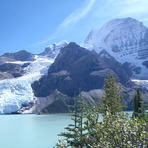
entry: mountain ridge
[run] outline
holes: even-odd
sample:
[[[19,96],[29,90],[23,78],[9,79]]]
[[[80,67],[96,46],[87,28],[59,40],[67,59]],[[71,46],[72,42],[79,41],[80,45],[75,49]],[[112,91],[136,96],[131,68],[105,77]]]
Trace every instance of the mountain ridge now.
[[[48,73],[45,77],[44,75],[40,80],[34,82],[32,85],[33,90],[35,95],[37,99],[37,102],[42,99],[45,100],[50,100],[49,99],[52,95],[57,96],[57,97],[54,98],[57,103],[58,99],[60,104],[61,100],[61,98],[59,98],[55,93],[57,94],[57,90],[62,96],[73,97],[79,94],[81,90],[85,95],[84,97],[90,104],[94,104],[94,102],[99,102],[102,95],[97,98],[94,96],[96,96],[95,92],[101,92],[100,94],[104,93],[103,92],[98,90],[103,89],[104,79],[106,79],[110,74],[114,76],[117,81],[122,88],[123,95],[125,96],[125,92],[129,92],[129,97],[134,90],[130,89],[130,87],[135,87],[134,83],[130,81],[130,77],[126,72],[126,71],[120,63],[119,63],[104,50],[100,55],[99,55],[92,51],[89,51],[85,49],[74,43],[69,43],[69,45],[64,48],[62,48],[60,52],[56,58],[53,64],[49,67]],[[43,111],[48,110],[49,111],[51,106],[53,109],[52,104],[48,104],[48,106],[43,106],[47,109],[43,109]],[[128,101],[126,105],[130,108],[128,103],[131,101],[131,97]],[[85,96],[90,96],[90,92],[92,92],[91,95],[90,100]],[[58,108],[57,110],[54,109],[55,112],[58,112]],[[122,101],[125,102],[124,98],[122,98]],[[42,112],[42,111],[42,110],[38,110],[38,112]],[[35,103],[37,105],[38,107],[38,103]],[[65,110],[63,109],[63,111],[67,111]],[[53,100],[53,98],[50,99]]]
[[[133,78],[146,79],[148,74],[148,70],[146,66],[142,63],[148,60],[148,28],[143,25],[143,23],[136,20],[128,17],[129,18],[115,19],[110,21],[106,23],[99,29],[93,30],[89,33],[82,46],[87,47],[87,46],[92,48],[89,49],[94,49],[98,54],[102,49],[106,49],[118,62],[122,63],[129,62],[130,66],[133,72]],[[141,72],[137,73],[134,70],[135,68],[139,68]]]
[[[35,60],[34,56],[35,55],[31,53],[26,51],[27,50],[20,50],[20,51],[13,53],[7,53],[3,54],[0,58],[5,58],[3,57],[10,59],[12,59],[13,62],[13,60],[16,61],[34,61]]]
[[[135,89],[139,87],[138,85],[142,86],[141,90],[144,96],[148,96],[148,82],[144,80],[134,80],[134,84],[131,80],[131,78],[141,78],[139,79],[148,78],[141,75],[147,76],[148,70],[147,48],[144,49],[138,53],[138,46],[136,46],[135,53],[129,52],[131,48],[133,52],[134,46],[130,48],[131,44],[125,44],[127,40],[121,44],[116,45],[127,45],[122,47],[123,51],[117,46],[119,48],[111,48],[108,43],[116,43],[116,38],[119,44],[120,39],[122,39],[122,35],[126,32],[132,31],[132,29],[127,29],[129,30],[121,32],[121,38],[117,38],[120,34],[120,29],[123,27],[134,27],[133,24],[137,23],[137,28],[143,28],[143,24],[132,18],[127,18],[123,19],[116,19],[116,24],[119,27],[114,27],[114,20],[110,22],[112,31],[110,33],[110,29],[107,30],[108,34],[104,39],[105,42],[101,48],[98,43],[98,39],[100,40],[102,36],[98,34],[99,38],[96,38],[94,45],[86,43],[80,46],[75,43],[64,41],[50,45],[40,54],[33,54],[23,50],[15,53],[7,53],[1,56],[0,57],[0,92],[1,90],[0,99],[0,113],[10,113],[14,112],[25,113],[45,113],[58,112],[58,107],[60,103],[64,109],[60,108],[61,111],[65,112],[67,111],[66,107],[61,104],[64,96],[67,103],[72,103],[71,100],[75,93],[77,96],[82,90],[81,94],[88,104],[95,105],[103,95],[103,89],[104,79],[108,77],[109,74],[113,75],[121,88],[122,103],[128,106],[127,110],[132,108],[132,104],[131,104]],[[146,47],[147,43],[147,39],[145,40],[147,33],[138,38],[144,38],[139,45]],[[126,22],[132,22],[132,25],[122,25]],[[130,36],[133,45],[137,42]],[[92,30],[89,36],[90,40],[94,32]],[[122,55],[124,50],[129,54]],[[118,36],[116,36],[116,28],[118,31]],[[147,28],[142,29],[147,32]],[[144,102],[148,102],[146,98]],[[135,33],[134,36],[138,34],[140,33]],[[107,22],[104,26],[108,25]]]

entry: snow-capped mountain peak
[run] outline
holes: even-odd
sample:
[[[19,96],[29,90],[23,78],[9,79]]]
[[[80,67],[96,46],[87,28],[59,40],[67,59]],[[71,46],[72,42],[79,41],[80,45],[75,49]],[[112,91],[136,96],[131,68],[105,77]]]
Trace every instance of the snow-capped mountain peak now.
[[[65,40],[58,43],[55,43],[51,45],[50,45],[44,49],[46,50],[39,55],[46,56],[51,58],[55,58],[58,54],[60,51],[60,49],[66,47],[69,43]]]
[[[91,49],[93,49],[98,53],[99,53],[104,49],[118,61],[121,63],[128,62],[131,64],[131,68],[132,66],[135,70],[135,67],[139,67],[139,72],[134,72],[133,70],[133,77],[138,77],[140,76],[143,80],[148,74],[148,69],[142,64],[143,62],[148,60],[148,28],[143,25],[143,23],[138,21],[138,20],[131,18],[127,18],[115,19],[108,22],[104,24],[101,28],[92,30],[89,34],[85,40],[83,44],[83,47],[94,47]]]

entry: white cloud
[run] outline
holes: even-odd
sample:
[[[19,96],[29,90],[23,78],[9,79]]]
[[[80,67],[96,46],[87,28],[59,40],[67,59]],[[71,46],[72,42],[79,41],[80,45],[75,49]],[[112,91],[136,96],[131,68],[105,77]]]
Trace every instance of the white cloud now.
[[[72,25],[76,24],[77,22],[83,18],[89,13],[92,8],[92,7],[96,0],[87,0],[81,7],[77,9],[64,19],[64,20],[60,25],[58,28],[58,30],[66,29],[66,28],[71,26]]]
[[[124,17],[132,17],[139,20],[144,22],[144,23],[148,24],[148,7],[147,9],[148,4],[148,0],[101,0],[85,0],[85,1],[81,6],[76,9],[64,19],[61,23],[57,28],[55,32],[48,38],[47,39],[36,44],[34,45],[39,45],[47,43],[53,39],[57,38],[58,36],[62,36],[69,32],[72,30],[74,25],[87,16],[90,11],[93,15],[92,18],[87,18],[91,21],[86,24],[92,26],[95,24],[95,25],[105,23],[103,22],[109,21],[109,19],[119,18]]]
[[[70,28],[86,16],[91,10],[96,0],[86,0],[85,3],[83,3],[81,7],[78,8],[66,17],[63,21],[58,27],[53,35],[47,39],[34,44],[32,45],[35,46],[47,43],[47,42],[51,41],[51,40],[56,38],[57,36],[62,35],[70,29],[68,28]]]

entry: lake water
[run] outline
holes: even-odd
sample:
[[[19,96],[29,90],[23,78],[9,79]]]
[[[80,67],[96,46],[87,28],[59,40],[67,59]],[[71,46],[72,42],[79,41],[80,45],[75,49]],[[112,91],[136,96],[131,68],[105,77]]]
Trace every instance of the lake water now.
[[[70,122],[70,116],[66,114],[55,114],[51,115],[1,115],[0,118],[0,148],[52,148],[60,137],[56,135],[58,134],[62,131],[64,131],[64,127],[66,127]]]
[[[65,127],[70,123],[72,122],[71,117],[67,114],[53,114],[51,115],[0,115],[0,148],[53,148],[60,137],[56,135],[60,133],[60,132],[64,131],[64,127]],[[131,112],[128,113],[131,114]]]

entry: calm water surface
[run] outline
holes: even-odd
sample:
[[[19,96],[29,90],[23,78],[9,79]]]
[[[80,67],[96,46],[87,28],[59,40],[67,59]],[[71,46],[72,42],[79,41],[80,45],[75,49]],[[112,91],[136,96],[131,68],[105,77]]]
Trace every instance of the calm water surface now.
[[[0,115],[0,148],[52,148],[60,137],[56,136],[62,131],[64,131],[64,127],[68,125],[71,121],[70,120],[71,117],[67,114],[55,114],[51,115]]]
[[[67,114],[54,114],[50,115],[0,115],[0,148],[53,148],[60,137],[56,135],[63,131],[64,131],[64,127],[65,127],[70,123],[72,122],[71,117]],[[127,113],[131,114],[131,111]]]

